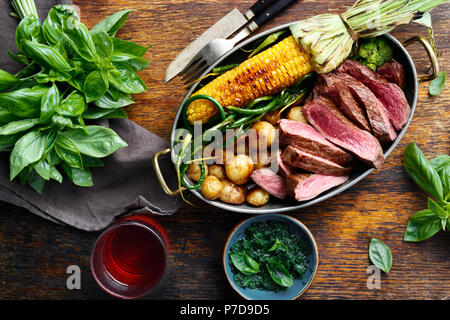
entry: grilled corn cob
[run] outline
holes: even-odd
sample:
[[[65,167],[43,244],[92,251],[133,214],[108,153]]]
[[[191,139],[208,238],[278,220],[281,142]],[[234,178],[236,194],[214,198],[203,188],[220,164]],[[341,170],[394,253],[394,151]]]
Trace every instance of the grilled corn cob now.
[[[214,98],[224,107],[228,106],[243,107],[253,100],[260,97],[270,95],[278,92],[287,87],[291,86],[307,73],[313,71],[313,67],[310,61],[310,55],[303,50],[297,43],[293,37],[289,37],[268,49],[247,60],[235,68],[218,77],[193,94],[193,96],[201,94],[208,95]],[[211,102],[204,100],[195,100],[187,109],[187,115],[188,121],[192,124],[197,121],[204,123],[208,122],[218,111],[216,107]]]

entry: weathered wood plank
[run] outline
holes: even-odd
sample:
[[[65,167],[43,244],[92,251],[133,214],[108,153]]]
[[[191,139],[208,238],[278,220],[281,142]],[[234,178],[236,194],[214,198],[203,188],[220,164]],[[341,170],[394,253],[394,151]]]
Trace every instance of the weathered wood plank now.
[[[403,151],[408,142],[416,141],[429,158],[450,151],[449,127],[450,119],[450,86],[446,87],[440,96],[432,98],[427,96],[427,84],[421,84],[419,101],[415,117],[402,141],[381,169],[374,172],[351,189],[321,204],[291,214],[309,226],[319,245],[320,263],[318,274],[313,285],[302,298],[311,299],[448,299],[450,295],[450,234],[441,232],[430,240],[415,244],[402,242],[402,237],[409,215],[426,207],[426,195],[415,186],[402,167]],[[131,119],[168,140],[173,118],[185,93],[180,80],[176,79],[166,85],[162,82],[164,73],[171,60],[193,39],[234,7],[244,11],[255,1],[181,0],[144,1],[140,0],[102,0],[86,1],[76,0],[83,20],[88,26],[93,26],[106,15],[127,8],[135,8],[130,21],[117,36],[146,45],[154,44],[148,55],[152,62],[151,67],[141,73],[149,88],[148,92],[136,96],[136,104],[127,109]],[[89,271],[89,254],[97,233],[86,233],[45,221],[21,209],[5,204],[0,205],[0,298],[104,299],[110,297],[96,285]],[[184,206],[177,214],[160,220],[171,238],[170,268],[162,290],[154,298],[177,299],[239,299],[227,282],[221,264],[222,249],[229,231],[247,215],[226,212],[206,206],[194,199],[201,209]],[[389,275],[382,275],[381,290],[370,290],[366,287],[368,260],[367,248],[371,237],[383,239],[393,252],[393,268]],[[265,26],[262,30],[324,12],[341,12],[352,4],[353,0],[336,2],[307,0],[300,2]],[[442,69],[450,70],[450,50],[448,25],[450,5],[446,4],[432,13]],[[82,290],[68,290],[65,286],[67,265],[78,264],[82,271]],[[400,27],[392,33],[402,41],[416,34],[426,35],[426,29],[417,25]],[[409,49],[419,72],[424,72],[429,64],[422,47],[413,45]]]

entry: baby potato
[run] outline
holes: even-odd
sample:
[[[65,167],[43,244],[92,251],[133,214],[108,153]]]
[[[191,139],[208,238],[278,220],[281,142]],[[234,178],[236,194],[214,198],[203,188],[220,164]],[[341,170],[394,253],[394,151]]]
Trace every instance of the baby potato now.
[[[186,170],[186,175],[191,179],[196,182],[200,181],[201,175],[201,168],[199,163],[193,162],[192,162],[188,167]],[[205,171],[204,177],[205,175],[205,178],[208,174],[208,167],[204,161]]]
[[[276,125],[279,119],[280,121],[281,117],[279,110],[274,110],[266,114],[263,118],[263,120],[268,122],[273,125]]]
[[[215,164],[211,165],[210,165],[208,169],[208,175],[210,176],[214,176],[220,180],[221,181],[226,179],[226,176],[225,169],[223,166]]]
[[[259,207],[266,205],[268,203],[270,196],[268,192],[259,187],[253,187],[248,193],[246,197],[246,201],[250,204],[254,206]]]
[[[257,170],[266,167],[270,165],[272,159],[271,158],[269,152],[265,152],[261,154],[257,153],[255,157],[254,155],[253,159],[255,159],[254,164],[254,169]]]
[[[259,140],[263,140],[265,142],[259,142],[258,145],[262,145],[266,144],[269,148],[276,138],[276,131],[273,125],[266,121],[258,121],[253,124],[252,128],[256,131]]]
[[[222,202],[230,204],[239,205],[243,204],[245,202],[246,198],[247,189],[246,186],[240,186],[236,185],[230,181],[225,179],[222,183],[223,187],[220,193],[219,198]]]
[[[214,200],[218,198],[221,192],[223,187],[221,182],[217,177],[210,175],[206,177],[201,185],[201,190],[202,194],[206,199],[210,200]]]
[[[303,116],[302,107],[298,106],[296,107],[294,107],[290,108],[287,114],[287,119],[292,120],[298,121],[303,123],[308,124],[308,122],[304,115]]]
[[[225,169],[226,175],[234,184],[241,185],[247,183],[250,177],[254,170],[254,165],[252,160],[249,156],[242,154],[236,156],[230,161],[225,165]]]
[[[218,149],[214,149],[214,163],[221,165],[225,164],[231,160],[234,156],[234,150],[222,149],[216,148]]]

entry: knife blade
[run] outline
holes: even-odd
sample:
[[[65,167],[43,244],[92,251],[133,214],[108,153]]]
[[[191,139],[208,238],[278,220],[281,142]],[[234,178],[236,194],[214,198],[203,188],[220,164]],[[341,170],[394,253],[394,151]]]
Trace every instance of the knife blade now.
[[[259,0],[243,15],[238,9],[234,9],[198,37],[185,48],[169,65],[165,73],[164,82],[167,83],[185,69],[185,68],[201,49],[214,39],[219,38],[227,38],[245,25],[256,15],[263,11],[272,3],[277,0]]]

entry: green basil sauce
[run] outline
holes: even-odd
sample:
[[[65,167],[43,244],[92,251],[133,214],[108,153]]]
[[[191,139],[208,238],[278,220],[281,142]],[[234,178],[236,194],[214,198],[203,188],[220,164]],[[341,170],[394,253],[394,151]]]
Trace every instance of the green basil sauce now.
[[[249,225],[245,231],[244,237],[236,242],[230,249],[230,259],[229,263],[233,273],[234,281],[241,287],[279,292],[288,289],[292,284],[293,279],[302,279],[308,268],[309,262],[308,256],[311,252],[311,248],[306,244],[304,240],[292,233],[288,224],[278,221],[267,221],[265,222],[255,222]]]

